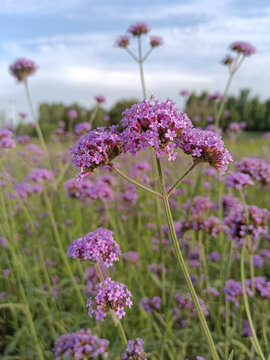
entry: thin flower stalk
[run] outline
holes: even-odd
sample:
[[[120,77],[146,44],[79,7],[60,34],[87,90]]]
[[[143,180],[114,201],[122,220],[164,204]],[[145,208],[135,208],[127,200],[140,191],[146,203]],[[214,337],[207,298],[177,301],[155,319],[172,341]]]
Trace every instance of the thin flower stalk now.
[[[170,197],[173,193],[175,189],[189,174],[199,163],[200,162],[194,162],[192,166],[178,179],[175,183],[167,192],[167,196]]]
[[[216,350],[215,345],[213,340],[205,318],[200,306],[196,292],[193,285],[187,268],[178,242],[175,230],[172,216],[165,185],[162,168],[161,164],[160,159],[157,158],[157,165],[159,174],[160,184],[163,194],[163,202],[170,234],[172,240],[175,253],[179,264],[186,282],[189,292],[191,296],[199,318],[201,324],[205,335],[207,339],[212,356],[213,360],[220,360]]]

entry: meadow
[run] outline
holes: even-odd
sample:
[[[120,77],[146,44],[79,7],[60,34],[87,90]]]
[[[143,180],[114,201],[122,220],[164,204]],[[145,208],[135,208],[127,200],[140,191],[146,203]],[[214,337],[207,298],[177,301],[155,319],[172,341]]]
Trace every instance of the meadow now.
[[[210,128],[201,130],[195,120],[192,124],[186,115],[175,108],[173,100],[161,101],[150,97],[123,112],[120,132],[116,127],[93,129],[94,112],[87,123],[73,126],[77,111],[69,112],[69,124],[60,124],[53,141],[45,142],[31,103],[27,80],[35,65],[24,60],[10,69],[18,80],[24,83],[34,121],[37,137],[31,138],[26,135],[15,139],[11,130],[6,128],[0,129],[0,208],[1,226],[0,230],[1,262],[0,287],[0,358],[4,360],[14,359],[104,359],[195,360],[210,359],[219,360],[270,359],[270,290],[269,271],[270,253],[268,227],[270,206],[269,201],[270,163],[269,134],[245,132],[242,125],[236,124],[223,134],[219,127],[225,112],[226,96],[216,93],[206,101],[215,101],[217,109]],[[236,44],[236,58],[227,58],[227,65],[232,67],[229,74],[229,84],[244,58],[254,52],[251,45]],[[141,76],[143,95],[146,91],[143,74],[143,63],[153,49],[163,43],[160,38],[154,37],[146,57],[139,52],[137,60]],[[138,41],[149,32],[145,24],[136,24],[129,32]],[[117,46],[127,48],[129,39],[122,36]],[[105,99],[99,96],[96,100],[99,107]]]

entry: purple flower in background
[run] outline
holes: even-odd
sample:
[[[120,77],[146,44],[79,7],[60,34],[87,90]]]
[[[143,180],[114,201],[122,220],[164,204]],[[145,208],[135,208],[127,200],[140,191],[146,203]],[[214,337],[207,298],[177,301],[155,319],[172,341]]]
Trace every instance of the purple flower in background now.
[[[177,301],[180,308],[182,308],[186,309],[190,311],[192,317],[193,317],[197,315],[197,311],[195,307],[192,299],[190,294],[188,293],[187,292],[184,296],[177,294],[174,295],[175,300]],[[197,295],[198,300],[200,304],[201,309],[205,316],[208,316],[209,314],[206,308],[205,304],[202,299],[200,299]]]
[[[33,194],[37,194],[42,192],[43,188],[42,189],[42,185],[38,184],[20,183],[19,183],[14,186],[14,189],[18,197],[22,199],[26,199],[27,198]]]
[[[176,146],[175,141],[182,133],[184,129],[192,126],[191,122],[185,113],[179,113],[173,101],[169,99],[165,102],[154,100],[146,100],[133,105],[130,109],[126,109],[123,113],[124,117],[121,122],[124,129],[122,137],[124,143],[123,147],[125,152],[131,152],[133,156],[138,152],[149,148],[154,148],[155,155],[162,158],[165,154],[169,155],[169,160],[174,160],[176,156],[174,149]]]
[[[121,251],[119,245],[114,241],[113,236],[114,232],[110,230],[102,228],[99,228],[94,231],[83,236],[82,238],[76,239],[73,243],[68,246],[67,252],[67,256],[71,257],[75,259],[78,258],[82,261],[88,260],[92,262],[103,263],[108,267],[112,266],[113,262],[119,260],[119,255],[121,255]]]
[[[152,47],[156,47],[159,46],[163,44],[163,38],[159,36],[150,36],[150,44]]]
[[[203,130],[195,128],[189,128],[191,129],[186,129],[180,137],[178,145],[185,153],[191,155],[194,161],[199,162],[207,162],[213,167],[219,171],[224,174],[229,164],[229,162],[233,161],[231,156],[229,152],[225,147],[224,143],[221,138],[217,133],[211,131]]]
[[[234,303],[237,308],[240,304],[240,299],[242,298],[243,294],[242,286],[240,280],[239,282],[232,279],[226,281],[225,286],[223,290],[225,295],[225,301],[229,301]],[[246,279],[245,283],[246,287],[246,292],[248,296],[253,296],[253,294],[250,288],[250,281]]]
[[[270,184],[270,164],[265,161],[265,160],[257,158],[243,158],[241,161],[236,163],[237,169],[242,172],[249,175],[263,185],[267,185]]]
[[[7,247],[7,243],[4,237],[0,237],[0,247],[5,248]]]
[[[43,156],[44,154],[43,150],[41,148],[34,144],[28,144],[26,148],[30,151],[35,153],[36,154],[40,156]]]
[[[145,297],[140,300],[140,306],[149,314],[151,314],[153,312],[160,310],[161,304],[161,298],[157,296],[156,296],[151,299],[149,297]]]
[[[105,114],[103,118],[104,120],[104,121],[108,122],[110,120],[110,116],[107,114]]]
[[[134,25],[130,26],[130,29],[129,27],[128,32],[132,34],[134,36],[139,36],[143,34],[147,34],[150,30],[150,28],[147,23],[142,22],[139,22]]]
[[[234,57],[233,57],[230,55],[226,55],[221,61],[221,62],[223,65],[227,65],[229,66],[233,64],[235,60]]]
[[[252,255],[252,261],[255,267],[257,267],[262,268],[262,267],[264,263],[263,257],[259,255]]]
[[[65,335],[60,336],[59,340],[55,342],[53,350],[56,360],[62,360],[67,357],[71,357],[77,360],[82,359],[96,359],[100,356],[106,358],[108,357],[107,348],[109,344],[109,341],[105,339],[101,339],[96,335],[92,334],[91,329],[82,329],[77,332],[64,334]]]
[[[222,205],[223,211],[225,215],[229,214],[231,210],[235,209],[240,203],[240,201],[232,195],[230,194],[226,194],[222,196]]]
[[[84,193],[92,188],[93,184],[90,180],[86,179],[82,179],[79,181],[78,179],[74,179],[72,178],[65,182],[64,187],[67,191],[69,197],[76,198],[85,198]]]
[[[112,126],[108,129],[101,127],[90,131],[85,135],[80,138],[77,142],[76,145],[70,148],[73,163],[76,168],[80,170],[78,175],[85,176],[95,171],[98,167],[109,164],[116,157],[121,154],[122,150],[122,140],[120,134],[115,130],[118,127]]]
[[[115,281],[112,281],[111,278],[106,278],[104,282],[100,283],[97,293],[93,301],[91,297],[87,301],[88,314],[91,318],[94,313],[96,320],[104,321],[106,314],[106,310],[110,309],[114,310],[116,316],[121,320],[126,314],[124,308],[125,305],[131,308],[132,304],[131,298],[132,296],[126,285]]]
[[[97,95],[96,94],[95,99],[99,104],[107,102],[106,101],[106,99],[104,95]]]
[[[46,169],[38,168],[32,170],[32,173],[27,176],[27,180],[39,183],[41,183],[45,180],[53,181],[54,180],[54,176],[52,172]]]
[[[36,64],[31,60],[25,59],[18,59],[15,63],[11,65],[9,69],[12,75],[16,77],[18,81],[25,81],[27,77],[34,74],[37,68]]]
[[[242,335],[245,337],[251,337],[252,335],[252,334],[249,324],[248,320],[243,320],[243,326]]]
[[[186,89],[184,89],[180,91],[179,94],[183,96],[187,96],[190,95],[190,91]]]
[[[2,148],[6,149],[10,148],[14,148],[15,147],[15,143],[13,139],[12,140],[13,134],[10,130],[3,128],[1,129],[0,130],[0,149]]]
[[[2,274],[7,277],[8,276],[10,275],[10,270],[8,269],[3,269]]]
[[[144,343],[142,339],[138,338],[134,339],[136,340],[129,340],[128,342],[128,346],[125,351],[126,352],[122,354],[122,359],[131,360],[147,360],[146,355],[145,351],[144,353],[143,345]]]
[[[254,46],[247,42],[242,41],[238,41],[236,42],[235,42],[230,45],[230,49],[237,52],[237,53],[242,54],[245,56],[249,56],[254,54],[256,53],[256,49]]]
[[[97,272],[94,266],[86,268],[84,276],[84,279],[87,284],[87,290],[84,291],[84,294],[93,296],[97,293],[98,289],[98,286],[100,282]],[[104,277],[106,277],[106,267],[103,262],[99,264],[100,268],[100,269]]]
[[[218,92],[211,94],[206,97],[206,99],[207,101],[220,100],[224,98],[224,95]]]
[[[82,135],[82,134],[87,132],[91,130],[91,125],[87,122],[81,122],[77,124],[76,123],[75,130],[74,128],[76,134],[78,135]]]
[[[126,35],[122,35],[124,36],[120,36],[116,41],[116,46],[125,48],[129,45],[130,41],[130,37]]]
[[[226,186],[235,188],[239,190],[243,188],[244,187],[246,187],[254,185],[254,183],[249,175],[241,172],[233,172],[226,178],[225,182]]]
[[[207,257],[208,259],[214,262],[219,262],[220,260],[220,253],[218,252],[214,252],[210,253]]]
[[[25,144],[30,141],[30,136],[28,135],[23,135],[25,136],[20,136],[16,138],[17,142],[21,144]]]
[[[138,266],[139,256],[139,254],[135,251],[128,251],[124,253],[123,253],[122,257],[125,262],[131,262],[136,266]]]
[[[76,119],[78,116],[78,112],[74,109],[70,109],[67,113],[67,114],[70,119]]]
[[[203,293],[206,293],[212,295],[214,297],[218,297],[219,295],[219,291],[216,289],[212,287],[209,287],[205,289],[204,288]]]

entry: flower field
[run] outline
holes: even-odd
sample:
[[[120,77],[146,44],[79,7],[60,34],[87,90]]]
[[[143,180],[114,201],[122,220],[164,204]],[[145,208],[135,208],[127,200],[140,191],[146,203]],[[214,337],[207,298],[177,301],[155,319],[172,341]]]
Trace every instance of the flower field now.
[[[37,66],[32,60],[20,59],[10,66],[11,73],[25,90],[36,136],[15,136],[16,130],[7,126],[0,129],[0,245],[1,249],[0,300],[0,358],[4,360],[14,359],[41,360],[59,359],[210,360],[270,360],[270,253],[268,225],[270,218],[270,157],[269,134],[245,132],[246,124],[232,122],[224,132],[223,122],[228,113],[226,103],[230,85],[243,62],[257,50],[247,42],[235,42],[230,47],[230,54],[221,61],[228,69],[228,81],[224,94],[214,93],[204,99],[215,107],[214,115],[209,114],[207,127],[203,127],[177,107],[172,99],[162,100],[147,96],[143,62],[166,41],[157,36],[150,36],[148,52],[142,54],[141,41],[151,30],[146,23],[137,23],[129,28],[128,33],[116,40],[119,51],[126,50],[138,64],[143,100],[127,108],[120,117],[117,125],[94,127],[94,121],[99,109],[106,100],[103,95],[96,95],[96,107],[87,121],[77,123],[78,112],[73,108],[67,113],[68,124],[60,120],[52,141],[45,138],[31,101],[31,75],[38,76]],[[138,42],[138,53],[133,53],[129,47],[131,41]],[[181,96],[188,97],[188,90],[181,90]]]

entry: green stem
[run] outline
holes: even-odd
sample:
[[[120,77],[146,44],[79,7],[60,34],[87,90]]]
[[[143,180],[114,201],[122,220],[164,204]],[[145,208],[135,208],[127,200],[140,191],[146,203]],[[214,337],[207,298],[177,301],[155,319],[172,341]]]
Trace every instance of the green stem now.
[[[140,77],[141,81],[142,89],[143,98],[145,99],[147,97],[146,95],[146,91],[144,78],[143,63],[142,53],[141,44],[141,36],[138,36],[138,45],[139,63]]]
[[[261,348],[257,337],[256,332],[251,315],[247,296],[246,291],[245,279],[244,260],[244,253],[246,248],[245,244],[243,244],[241,252],[241,280],[243,296],[245,308],[247,314],[248,320],[252,335],[253,339],[253,342],[257,352],[261,358],[262,360],[266,360],[263,353]]]
[[[127,339],[122,325],[120,320],[116,317],[114,310],[110,309],[110,314],[114,323],[114,324],[117,328],[122,341],[125,347],[129,346],[128,345]],[[96,262],[95,264],[95,268],[97,272],[99,279],[103,283],[105,279],[104,278],[102,272],[100,268],[99,263]]]
[[[222,117],[222,115],[224,111],[225,106],[225,102],[231,83],[233,78],[234,72],[231,72],[228,79],[225,89],[223,98],[222,99],[219,108],[218,113],[215,120],[215,130],[219,130],[218,129],[220,125],[220,121]]]
[[[133,59],[137,62],[139,62],[139,60],[136,56],[134,53],[133,55],[133,53],[129,48],[125,47],[125,49]]]
[[[92,126],[94,121],[98,110],[99,109],[99,105],[97,104],[94,109],[91,113],[89,120],[89,123],[92,128]]]
[[[194,162],[192,166],[181,176],[169,190],[167,193],[167,195],[169,198],[172,194],[175,188],[184,180],[195,167],[200,162]]]
[[[203,330],[205,335],[208,342],[211,353],[214,360],[219,360],[219,359],[212,337],[209,329],[204,315],[200,306],[196,292],[193,285],[187,268],[178,242],[174,226],[173,220],[166,190],[160,159],[156,158],[161,188],[163,193],[163,200],[166,216],[171,238],[173,243],[174,250],[179,264],[187,285],[188,289],[193,301],[195,307]]]
[[[122,172],[118,169],[113,166],[113,164],[109,164],[110,168],[116,173],[122,177],[126,180],[130,182],[136,186],[146,191],[151,193],[152,194],[161,198],[163,198],[162,197],[161,193],[157,192],[156,191],[149,188],[141,184],[135,180],[134,180]]]
[[[52,169],[48,152],[46,144],[40,127],[39,122],[34,110],[29,90],[27,79],[25,77],[24,83],[26,95],[28,102],[30,110],[32,117],[34,120],[35,127],[37,132],[40,143],[46,156],[49,168]]]

